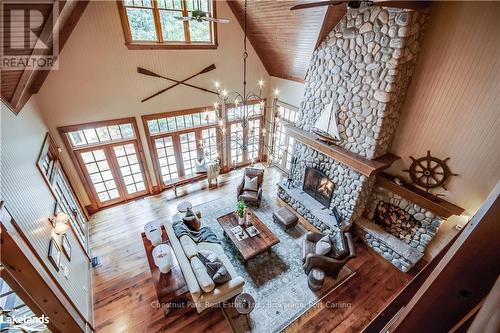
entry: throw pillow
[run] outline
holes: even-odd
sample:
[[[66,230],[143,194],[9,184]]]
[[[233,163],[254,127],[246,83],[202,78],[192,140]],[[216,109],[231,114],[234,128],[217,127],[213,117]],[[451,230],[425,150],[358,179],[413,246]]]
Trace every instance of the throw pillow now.
[[[195,256],[190,259],[190,264],[199,286],[206,293],[212,292],[215,287],[215,283],[211,277],[208,274],[207,270],[205,266],[197,256]]]
[[[323,237],[316,243],[315,252],[318,255],[326,255],[331,249],[331,244],[330,240],[329,235],[327,235]]]
[[[200,221],[197,215],[193,213],[192,209],[188,208],[184,217],[183,216],[183,221],[188,227],[190,229],[194,231],[198,231],[200,229],[201,225]]]
[[[197,255],[200,260],[205,266],[208,274],[216,284],[222,284],[229,281],[232,278],[224,265],[214,252],[208,251],[200,251]]]
[[[257,176],[252,178],[245,176],[244,187],[243,191],[252,191],[257,192],[258,190],[258,178]]]

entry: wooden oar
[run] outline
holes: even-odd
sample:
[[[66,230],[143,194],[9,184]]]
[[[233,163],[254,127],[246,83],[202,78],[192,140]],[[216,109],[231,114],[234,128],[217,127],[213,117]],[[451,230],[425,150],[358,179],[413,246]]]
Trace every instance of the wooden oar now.
[[[141,74],[150,76],[155,77],[162,78],[166,80],[172,81],[176,83],[182,84],[192,88],[198,89],[205,92],[212,93],[218,95],[218,92],[213,91],[208,89],[183,82],[167,77],[158,74],[146,69],[141,67],[137,67],[137,72]]]
[[[154,94],[140,101],[144,102],[150,99],[163,93],[164,92],[169,90],[197,76],[211,71],[215,69],[216,68],[214,64],[212,64],[199,72],[185,79],[166,88],[161,90]]]

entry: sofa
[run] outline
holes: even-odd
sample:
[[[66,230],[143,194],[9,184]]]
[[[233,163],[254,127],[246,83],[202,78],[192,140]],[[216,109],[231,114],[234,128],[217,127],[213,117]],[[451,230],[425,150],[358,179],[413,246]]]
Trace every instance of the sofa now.
[[[255,168],[245,168],[243,178],[238,186],[237,191],[237,199],[244,201],[247,205],[251,205],[259,207],[262,199],[262,186],[264,178],[264,170]],[[258,176],[258,184],[257,191],[250,191],[244,190],[245,180],[245,176],[247,176],[251,179]]]
[[[188,236],[176,237],[173,227],[174,222],[182,220],[181,215],[175,214],[170,221],[164,223],[169,240],[185,279],[194,304],[199,313],[221,302],[226,301],[243,292],[244,279],[237,274],[235,269],[228,258],[225,254],[221,245],[216,243],[204,242],[196,243]],[[206,268],[197,256],[198,251],[211,251],[217,254],[218,259],[223,263],[231,277],[229,281],[220,285],[215,285],[206,271]]]

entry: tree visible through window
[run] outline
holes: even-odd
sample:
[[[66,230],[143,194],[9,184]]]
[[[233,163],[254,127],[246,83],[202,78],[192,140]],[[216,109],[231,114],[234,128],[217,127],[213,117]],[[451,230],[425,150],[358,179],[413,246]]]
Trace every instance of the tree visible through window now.
[[[215,44],[214,37],[214,23],[203,21],[199,22],[195,20],[183,21],[175,17],[191,17],[194,11],[202,11],[213,17],[213,4],[212,0],[124,0],[122,4],[124,9],[124,18],[123,23],[128,25],[128,32],[125,28],[125,32],[128,36],[129,41],[133,43],[162,43],[166,45],[183,43],[186,44]]]

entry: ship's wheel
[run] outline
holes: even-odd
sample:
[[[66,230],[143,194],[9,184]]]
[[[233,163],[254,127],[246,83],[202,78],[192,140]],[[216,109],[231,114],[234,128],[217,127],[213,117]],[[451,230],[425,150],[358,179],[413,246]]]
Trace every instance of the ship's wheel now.
[[[413,183],[424,188],[428,193],[430,189],[441,187],[445,190],[447,190],[445,185],[450,176],[457,176],[457,174],[451,172],[446,163],[450,158],[449,157],[443,160],[432,156],[431,155],[430,151],[427,151],[427,156],[416,159],[410,155],[412,162],[409,169],[402,171],[408,172]]]

